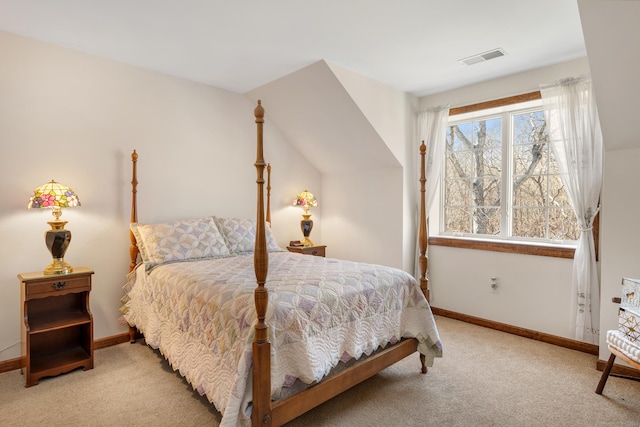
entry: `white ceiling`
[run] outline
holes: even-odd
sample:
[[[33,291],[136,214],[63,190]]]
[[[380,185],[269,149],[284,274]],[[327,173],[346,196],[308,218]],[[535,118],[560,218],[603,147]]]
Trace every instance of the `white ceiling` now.
[[[241,93],[245,93],[323,59],[418,97],[514,73],[586,56],[585,47],[576,0],[322,0],[313,2],[298,0],[0,0],[0,30],[6,31],[75,49],[103,57]],[[457,60],[495,48],[505,49],[506,56],[471,66],[463,65]]]

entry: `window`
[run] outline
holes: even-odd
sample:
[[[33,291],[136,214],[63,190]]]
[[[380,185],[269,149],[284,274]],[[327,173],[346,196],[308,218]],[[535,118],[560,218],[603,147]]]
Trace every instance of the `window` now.
[[[441,222],[441,234],[475,238],[483,238],[541,243],[557,243],[574,244],[579,236],[579,228],[567,194],[560,179],[558,169],[549,142],[544,113],[539,98],[524,102],[514,103],[457,114],[452,110],[447,131]]]

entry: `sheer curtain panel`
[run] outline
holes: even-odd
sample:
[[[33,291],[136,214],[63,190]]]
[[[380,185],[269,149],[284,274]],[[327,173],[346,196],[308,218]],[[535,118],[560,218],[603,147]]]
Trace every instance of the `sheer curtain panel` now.
[[[602,184],[603,164],[603,141],[591,79],[587,77],[566,79],[541,88],[542,98],[549,129],[550,143],[561,174],[562,181],[568,193],[571,203],[580,226],[580,235],[574,257],[572,279],[571,321],[577,340],[597,344],[599,340],[599,315],[600,285],[596,263],[594,239],[592,229],[594,219],[599,210],[599,203]]]

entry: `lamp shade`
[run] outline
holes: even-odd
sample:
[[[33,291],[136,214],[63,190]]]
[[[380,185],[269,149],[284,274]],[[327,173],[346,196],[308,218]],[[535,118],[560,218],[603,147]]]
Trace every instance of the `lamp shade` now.
[[[308,212],[309,207],[318,207],[318,202],[314,195],[307,190],[302,191],[304,192],[299,193],[293,201],[293,206],[300,206],[304,208],[305,212]]]
[[[53,180],[35,189],[31,195],[28,205],[28,209],[37,208],[73,207],[81,205],[76,193],[69,187]]]
[[[60,220],[62,208],[80,206],[80,202],[76,194],[70,187],[56,182],[53,180],[33,190],[29,200],[28,209],[50,208],[55,219],[48,222],[52,229],[45,232],[45,243],[52,256],[52,262],[44,269],[44,274],[63,274],[72,272],[73,268],[64,261],[64,256],[71,239],[71,232],[65,229],[66,221]]]

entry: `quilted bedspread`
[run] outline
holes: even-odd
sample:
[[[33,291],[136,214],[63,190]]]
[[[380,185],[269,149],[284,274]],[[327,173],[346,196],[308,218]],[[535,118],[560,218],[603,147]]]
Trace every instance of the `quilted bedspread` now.
[[[442,349],[437,329],[429,306],[414,278],[402,270],[376,265],[282,252],[269,253],[268,279],[269,301],[266,321],[269,326],[272,346],[272,394],[275,399],[297,379],[307,383],[317,382],[340,362],[370,354],[379,347],[406,337],[418,338],[418,350],[426,356],[427,365],[432,366],[434,357],[442,356]],[[256,319],[253,291],[256,287],[252,254],[224,258],[167,264],[155,268],[148,274],[141,265],[129,275],[123,309],[125,320],[142,331],[148,344],[160,350],[174,369],[178,370],[196,390],[207,397],[223,415],[221,426],[249,425],[250,420],[252,344]]]

